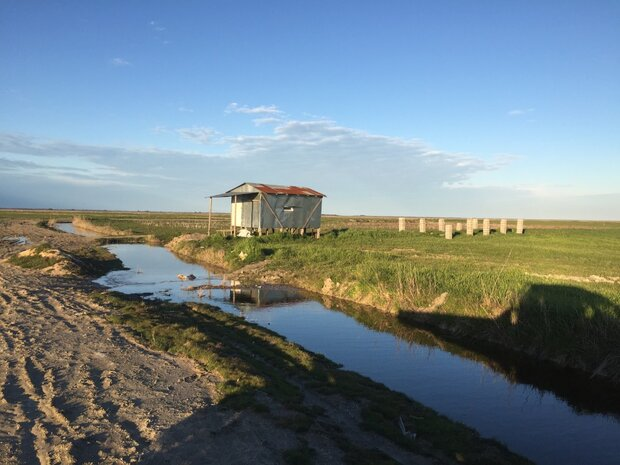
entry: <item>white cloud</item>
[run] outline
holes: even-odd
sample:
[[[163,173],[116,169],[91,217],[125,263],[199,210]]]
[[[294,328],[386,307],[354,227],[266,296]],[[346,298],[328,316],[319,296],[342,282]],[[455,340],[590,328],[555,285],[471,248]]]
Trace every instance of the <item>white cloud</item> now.
[[[275,120],[272,126],[266,126],[266,134],[225,136],[209,127],[159,128],[164,132],[177,134],[185,139],[204,144],[201,151],[166,150],[152,147],[126,147],[83,144],[69,141],[47,140],[19,134],[0,134],[0,154],[10,161],[0,160],[0,204],[8,199],[31,198],[33,205],[44,206],[43,200],[54,206],[70,207],[79,199],[81,208],[126,208],[164,210],[205,210],[205,196],[222,192],[245,181],[309,186],[327,194],[325,211],[332,213],[435,216],[439,215],[541,217],[620,218],[619,193],[608,191],[604,199],[605,210],[593,202],[598,198],[584,196],[577,200],[558,188],[552,190],[554,195],[539,186],[513,185],[515,179],[496,171],[513,163],[515,156],[502,154],[491,160],[469,154],[443,151],[420,140],[385,136],[340,125],[332,120]],[[570,210],[573,200],[580,210]],[[216,208],[226,209],[225,201],[221,203]]]
[[[533,113],[535,110],[535,108],[528,108],[524,109],[514,109],[507,112],[508,116],[521,116]]]
[[[195,111],[191,108],[190,108],[183,106],[178,107],[178,109],[179,112],[188,113],[192,113]]]
[[[111,59],[109,63],[113,66],[120,67],[129,66],[133,65],[130,62],[123,58],[119,57],[114,57],[116,58]]]
[[[274,105],[262,105],[254,107],[250,107],[246,105],[242,106],[235,102],[232,102],[227,106],[226,111],[228,113],[237,113],[259,115],[261,114],[266,115],[280,115],[284,113]]]

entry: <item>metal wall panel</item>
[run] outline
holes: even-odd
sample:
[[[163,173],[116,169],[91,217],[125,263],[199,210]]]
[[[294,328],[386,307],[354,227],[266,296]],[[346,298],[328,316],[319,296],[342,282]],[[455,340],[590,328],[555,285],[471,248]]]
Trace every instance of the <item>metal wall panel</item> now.
[[[263,194],[263,203],[261,211],[261,227],[265,229],[270,228],[297,228],[316,229],[320,227],[322,205],[320,204],[323,198],[317,197],[291,195],[273,195]],[[265,205],[267,201],[269,205]],[[273,214],[277,215],[277,219]]]

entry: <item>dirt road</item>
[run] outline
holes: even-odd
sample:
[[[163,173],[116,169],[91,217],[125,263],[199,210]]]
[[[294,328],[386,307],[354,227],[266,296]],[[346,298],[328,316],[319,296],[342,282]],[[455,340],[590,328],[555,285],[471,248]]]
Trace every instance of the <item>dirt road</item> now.
[[[147,350],[128,340],[103,320],[105,309],[94,307],[84,295],[83,284],[70,279],[49,278],[0,263],[0,431],[0,463],[84,463],[88,462],[121,463],[138,461],[139,455],[158,433],[190,415],[195,410],[210,403],[210,387],[190,362]]]

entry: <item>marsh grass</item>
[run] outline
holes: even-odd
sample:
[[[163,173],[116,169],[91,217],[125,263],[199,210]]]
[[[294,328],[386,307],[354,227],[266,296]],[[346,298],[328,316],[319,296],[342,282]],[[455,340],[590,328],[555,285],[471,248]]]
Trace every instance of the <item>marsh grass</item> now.
[[[591,275],[614,278],[620,275],[620,229],[564,230],[540,229],[519,237],[515,234],[467,237],[463,235],[448,242],[436,233],[422,234],[410,232],[359,230],[335,230],[326,234],[319,240],[286,234],[277,234],[246,239],[211,237],[195,243],[196,247],[216,247],[224,251],[230,267],[237,268],[245,264],[234,257],[241,246],[252,250],[252,261],[268,258],[267,269],[287,271],[293,282],[320,293],[328,279],[333,283],[330,293],[337,297],[374,306],[399,315],[402,321],[433,326],[454,334],[497,343],[507,348],[616,379],[620,378],[620,350],[614,342],[620,339],[620,283],[565,281],[558,274],[585,280]]]

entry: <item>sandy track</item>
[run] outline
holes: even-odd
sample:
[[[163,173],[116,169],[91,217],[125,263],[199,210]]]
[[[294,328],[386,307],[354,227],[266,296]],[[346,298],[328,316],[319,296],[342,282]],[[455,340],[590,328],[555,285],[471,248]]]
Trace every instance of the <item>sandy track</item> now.
[[[211,386],[191,362],[148,350],[129,340],[104,321],[105,309],[97,307],[87,299],[83,282],[49,277],[0,263],[0,463],[66,464],[73,463],[129,463],[137,461],[161,431],[167,429],[185,419],[194,411],[210,404]]]

